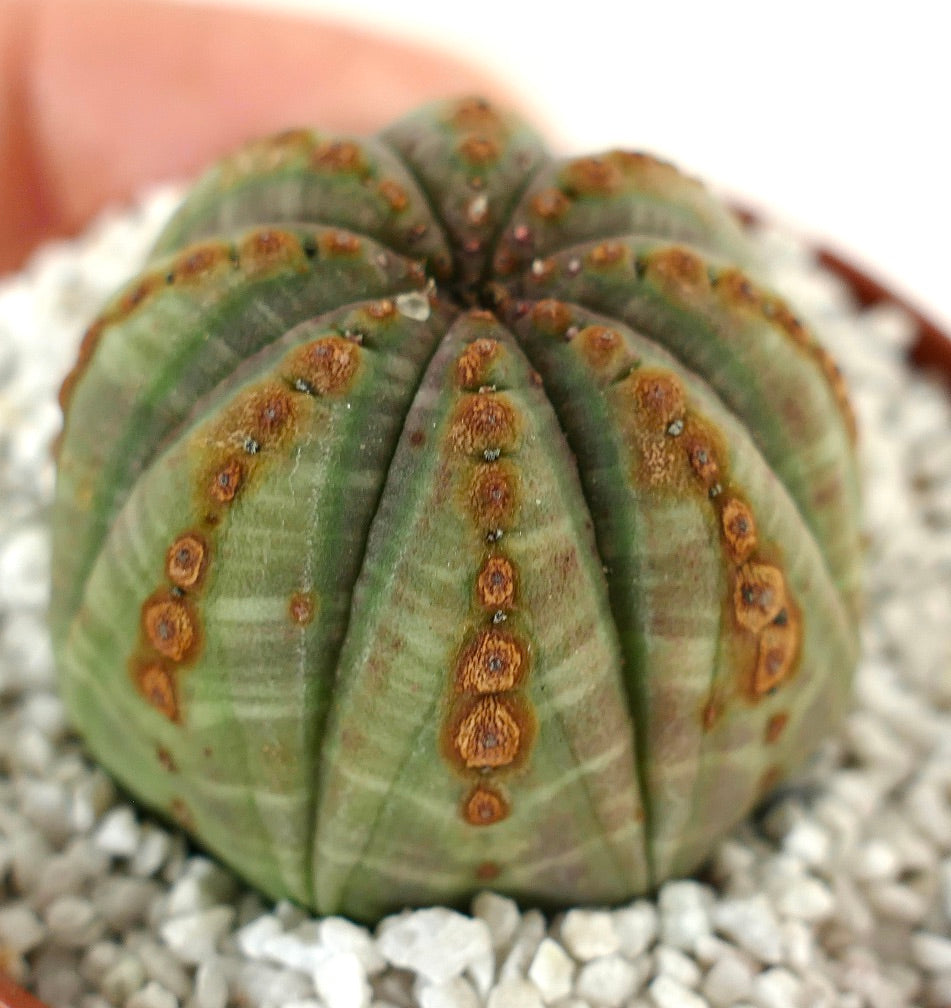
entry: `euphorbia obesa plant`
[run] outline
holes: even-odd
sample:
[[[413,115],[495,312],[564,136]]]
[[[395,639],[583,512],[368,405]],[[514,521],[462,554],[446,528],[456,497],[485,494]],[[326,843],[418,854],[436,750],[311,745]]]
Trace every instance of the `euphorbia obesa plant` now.
[[[400,905],[459,901],[486,884],[537,904],[618,901],[699,864],[717,839],[814,747],[842,715],[856,658],[859,550],[853,422],[836,366],[783,302],[747,276],[755,256],[733,218],[698,183],[648,155],[620,151],[554,161],[527,125],[472,98],[427,108],[367,141],[301,129],[251,144],[200,179],[164,232],[145,271],[120,292],[91,327],[61,394],[66,423],[59,450],[52,619],[64,699],[93,752],[136,796],[175,820],[259,888],[317,909],[370,920]]]

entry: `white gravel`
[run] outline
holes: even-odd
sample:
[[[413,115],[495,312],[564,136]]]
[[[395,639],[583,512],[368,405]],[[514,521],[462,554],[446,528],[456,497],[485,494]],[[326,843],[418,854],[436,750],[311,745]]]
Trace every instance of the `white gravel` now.
[[[133,212],[104,219],[80,240],[48,247],[21,274],[0,284],[0,966],[52,1005],[74,1008],[666,1008],[946,1008],[951,1002],[951,409],[946,393],[902,364],[911,326],[893,309],[856,314],[835,280],[817,268],[801,244],[777,230],[762,234],[781,286],[822,332],[847,372],[861,424],[867,491],[867,618],[853,714],[794,786],[720,845],[704,881],[668,882],[654,900],[642,899],[608,912],[580,908],[551,920],[489,892],[475,897],[471,916],[440,908],[399,914],[372,932],[338,918],[313,920],[288,903],[272,906],[119,797],[105,774],[85,759],[57,700],[44,616],[48,590],[48,510],[54,478],[47,448],[60,423],[54,397],[86,321],[108,293],[129,275],[172,205],[173,193],[163,191]]]

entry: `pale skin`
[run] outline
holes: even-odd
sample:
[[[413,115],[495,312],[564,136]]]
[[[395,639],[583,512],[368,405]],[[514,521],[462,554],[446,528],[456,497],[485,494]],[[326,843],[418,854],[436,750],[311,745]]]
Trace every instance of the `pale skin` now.
[[[476,92],[511,102],[503,86],[484,71],[448,55],[320,19],[147,0],[0,0],[0,274],[19,268],[39,242],[79,231],[103,206],[127,200],[157,180],[187,178],[216,157],[251,137],[302,124],[360,134],[375,130],[428,98]]]

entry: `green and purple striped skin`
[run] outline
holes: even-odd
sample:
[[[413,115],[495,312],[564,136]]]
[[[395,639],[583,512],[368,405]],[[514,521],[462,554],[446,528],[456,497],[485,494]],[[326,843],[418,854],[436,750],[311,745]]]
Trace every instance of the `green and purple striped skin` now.
[[[620,152],[554,161],[527,125],[475,98],[428,106],[370,141],[296,130],[245,148],[200,179],[164,233],[144,273],[119,293],[89,330],[64,389],[54,533],[52,627],[65,704],[95,755],[136,797],[173,820],[267,894],[368,921],[404,905],[459,904],[485,885],[544,906],[617,902],[698,867],[716,840],[808,755],[844,713],[857,654],[860,553],[855,427],[836,365],[781,300],[743,272],[757,267],[740,227],[700,184],[646,155]]]

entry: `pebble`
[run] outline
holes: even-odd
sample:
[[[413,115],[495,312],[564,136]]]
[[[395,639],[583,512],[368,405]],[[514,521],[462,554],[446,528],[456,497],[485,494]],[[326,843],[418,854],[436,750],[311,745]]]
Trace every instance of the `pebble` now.
[[[444,984],[433,985],[426,982],[417,985],[415,993],[420,1008],[482,1008],[482,1003],[480,997],[464,977],[457,977]],[[381,1002],[375,1001],[372,1008],[377,1008]]]
[[[467,966],[491,952],[489,932],[484,921],[467,917],[454,911],[439,907],[416,911],[409,911],[383,920],[377,932],[377,945],[380,953],[393,965],[413,970],[434,983],[444,983],[463,972]]]
[[[163,940],[182,962],[188,964],[197,964],[215,953],[219,941],[229,929],[234,917],[234,909],[229,906],[213,906],[207,910],[176,916],[161,925],[160,934]]]
[[[707,1004],[701,996],[687,988],[672,978],[665,976],[659,976],[651,982],[648,988],[649,995],[656,1008],[708,1008]]]
[[[497,949],[507,946],[511,941],[520,922],[520,912],[514,900],[489,891],[483,891],[476,895],[472,904],[472,915],[483,920],[489,929],[493,947]]]
[[[125,1003],[125,1008],[179,1008],[179,1003],[175,995],[154,981],[150,982],[130,996]]]
[[[486,1008],[543,1008],[543,1002],[537,989],[529,980],[513,977],[501,980],[488,996]]]
[[[717,930],[765,964],[780,963],[783,958],[783,943],[779,922],[768,900],[762,894],[744,899],[723,900],[714,907],[713,917]]]
[[[540,943],[528,970],[528,977],[536,986],[544,1002],[549,1004],[571,993],[575,966],[571,958],[557,942],[550,938],[546,938]]]
[[[714,1008],[726,1008],[736,1002],[748,997],[752,990],[753,972],[747,964],[736,955],[728,955],[717,960],[703,979],[701,991]]]
[[[312,974],[316,991],[325,1003],[327,1008],[368,1008],[371,998],[370,988],[365,972],[358,956],[353,951],[331,953],[315,965]]]
[[[226,1008],[228,996],[227,980],[219,962],[215,957],[205,960],[198,965],[195,976],[194,997],[194,1008]]]
[[[698,985],[701,975],[700,968],[694,960],[676,947],[664,945],[659,945],[654,949],[653,956],[657,975],[666,975],[687,987],[694,988]]]
[[[43,941],[48,931],[34,911],[23,903],[12,903],[0,908],[0,947],[17,954],[31,951]]]
[[[693,949],[699,939],[710,933],[711,927],[708,909],[712,901],[710,890],[698,883],[690,880],[667,882],[662,886],[658,898],[660,920],[659,935],[664,943],[689,951]]]
[[[753,988],[751,1000],[760,1008],[807,1008],[802,1002],[802,982],[785,968],[777,967],[762,972],[753,979]]]
[[[615,952],[619,949],[619,938],[610,912],[578,909],[568,911],[563,917],[559,931],[562,943],[576,960],[583,962]]]
[[[105,922],[98,916],[96,908],[87,900],[72,896],[62,896],[53,901],[46,910],[45,920],[50,936],[54,943],[66,948],[87,948],[101,937],[105,930]]]
[[[590,960],[583,965],[579,971],[575,986],[575,993],[592,1004],[606,1008],[619,1008],[625,1001],[636,993],[644,978],[641,972],[633,963],[616,953]]]
[[[511,947],[499,970],[499,978],[504,979],[524,976],[535,953],[546,932],[546,922],[542,914],[536,910],[530,910],[524,914],[514,935]]]
[[[911,942],[911,952],[913,960],[923,969],[931,973],[951,972],[951,938],[937,934],[921,931],[912,935]]]
[[[368,976],[373,976],[383,971],[386,967],[386,961],[377,949],[367,928],[358,925],[342,917],[333,916],[322,919],[318,927],[319,943],[331,953],[353,953],[360,963],[362,968]]]
[[[636,959],[650,948],[658,934],[658,913],[653,904],[641,899],[627,907],[620,908],[613,913],[613,927],[618,939],[619,952],[631,959]]]
[[[126,806],[117,806],[105,816],[95,834],[95,842],[98,848],[111,856],[122,857],[130,857],[136,853],[139,845],[139,828],[132,809]]]

